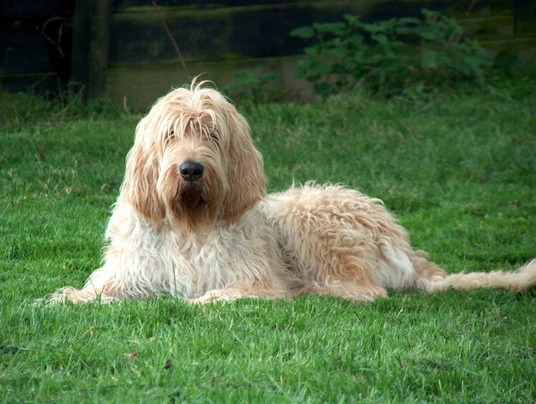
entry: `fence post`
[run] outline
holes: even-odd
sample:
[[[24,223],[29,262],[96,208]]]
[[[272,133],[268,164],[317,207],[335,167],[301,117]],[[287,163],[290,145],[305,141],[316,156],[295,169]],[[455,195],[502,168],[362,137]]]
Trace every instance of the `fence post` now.
[[[112,7],[112,0],[77,0],[73,20],[73,39],[71,63],[72,67],[69,85],[70,91],[76,93],[81,92],[84,100],[103,97],[105,92],[106,78],[106,72],[108,64]]]

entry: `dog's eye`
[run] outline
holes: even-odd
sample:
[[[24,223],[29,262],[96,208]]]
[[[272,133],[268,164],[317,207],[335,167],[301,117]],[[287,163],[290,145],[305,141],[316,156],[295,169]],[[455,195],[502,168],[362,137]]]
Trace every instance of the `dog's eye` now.
[[[211,139],[217,142],[221,141],[220,140],[219,135],[217,132],[213,131],[209,133],[209,135]]]
[[[175,141],[175,137],[174,132],[173,130],[168,130],[170,131],[165,132],[162,137],[162,143],[163,147],[166,147],[171,144]]]

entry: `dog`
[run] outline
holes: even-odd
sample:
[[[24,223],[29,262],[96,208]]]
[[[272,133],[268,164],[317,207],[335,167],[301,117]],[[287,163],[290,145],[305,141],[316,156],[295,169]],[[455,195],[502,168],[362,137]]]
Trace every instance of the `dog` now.
[[[106,231],[107,245],[102,266],[94,271],[82,289],[66,287],[44,299],[49,303],[70,301],[76,303],[99,301],[104,303],[129,299],[146,299],[166,294],[195,303],[230,301],[244,297],[268,299],[289,298],[306,294],[332,295],[360,303],[388,296],[387,290],[421,290],[431,293],[451,288],[465,290],[483,287],[525,291],[536,285],[536,259],[514,272],[497,271],[449,274],[429,260],[426,253],[412,249],[406,232],[380,201],[339,185],[307,183],[302,186],[293,186],[285,192],[267,195],[262,156],[254,146],[247,121],[223,95],[203,82],[194,82],[188,87],[175,89],[155,103],[148,114],[137,125],[134,145],[127,156],[125,176]]]

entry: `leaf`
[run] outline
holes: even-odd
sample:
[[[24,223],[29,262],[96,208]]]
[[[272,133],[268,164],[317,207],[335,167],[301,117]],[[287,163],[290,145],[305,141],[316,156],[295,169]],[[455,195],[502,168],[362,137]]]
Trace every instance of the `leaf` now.
[[[412,17],[401,17],[403,18],[399,18],[396,22],[396,25],[404,25],[417,24],[421,24],[422,22],[422,20],[418,18]]]
[[[371,33],[375,33],[380,31],[382,30],[377,24],[373,23],[369,23],[367,24],[363,24],[363,29]]]
[[[309,26],[303,26],[305,27],[300,27],[293,30],[290,33],[291,36],[307,39],[314,38],[315,36],[315,32],[313,28]]]
[[[318,83],[320,84],[315,84],[313,87],[313,89],[316,95],[320,97],[326,96],[329,92],[331,88],[331,86],[327,83]]]
[[[440,41],[442,37],[442,35],[436,30],[434,30],[425,28],[423,29],[417,30],[417,34],[420,35],[421,38],[432,41]]]
[[[348,57],[348,53],[345,49],[341,48],[335,48],[334,49],[330,49],[330,50],[325,52],[327,56],[331,56],[335,58],[340,60],[345,58]]]
[[[247,85],[256,84],[258,80],[257,79],[254,75],[248,72],[237,72],[233,74],[235,81],[241,84],[242,85]]]
[[[317,23],[313,24],[313,27],[317,30],[322,33],[327,33],[332,34],[337,36],[341,36],[345,34],[346,26],[347,25],[343,22],[336,22],[332,23]]]
[[[355,46],[358,46],[362,44],[364,40],[364,39],[363,35],[357,34],[353,34],[347,38],[347,42]]]
[[[430,50],[423,50],[422,52],[421,67],[425,69],[429,69],[432,68],[437,67],[438,63],[438,57],[437,52]]]
[[[314,61],[311,66],[311,69],[318,73],[323,74],[331,72],[331,69],[329,65],[323,62],[316,60],[318,61]]]
[[[415,28],[413,27],[400,26],[395,28],[395,32],[399,34],[410,34],[415,32]]]
[[[316,82],[320,80],[321,76],[320,74],[312,74],[308,76],[307,75],[306,80],[312,83]]]
[[[357,15],[345,14],[342,16],[348,21],[349,25],[354,26],[352,27],[357,27],[361,26],[360,16]]]
[[[319,55],[321,52],[321,47],[317,45],[313,45],[309,47],[305,47],[304,52],[306,55],[315,56]]]
[[[300,79],[300,78],[304,78],[307,74],[308,69],[306,65],[302,62],[304,62],[304,60],[302,60],[298,62],[298,63],[295,70],[295,78]]]
[[[375,34],[371,36],[375,41],[382,45],[387,45],[389,41],[388,37],[384,34]]]

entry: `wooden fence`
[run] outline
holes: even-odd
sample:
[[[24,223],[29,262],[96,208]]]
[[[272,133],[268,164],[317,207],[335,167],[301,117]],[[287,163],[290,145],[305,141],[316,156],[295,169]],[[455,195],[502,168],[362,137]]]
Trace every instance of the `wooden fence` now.
[[[37,91],[65,89],[74,92],[83,92],[85,98],[105,97],[130,107],[145,107],[170,89],[184,84],[192,77],[202,73],[220,87],[232,81],[235,72],[250,72],[254,74],[280,73],[278,85],[293,92],[296,98],[308,98],[311,89],[305,82],[294,79],[294,66],[307,43],[303,40],[288,35],[293,28],[318,22],[341,20],[343,13],[357,14],[367,21],[404,16],[418,16],[423,7],[452,14],[494,54],[503,50],[515,56],[521,65],[536,64],[536,0],[301,0],[155,0],[77,0],[74,8],[69,0],[30,1],[20,0],[9,4],[0,17],[0,47],[1,89],[5,91],[24,90],[30,87]]]

